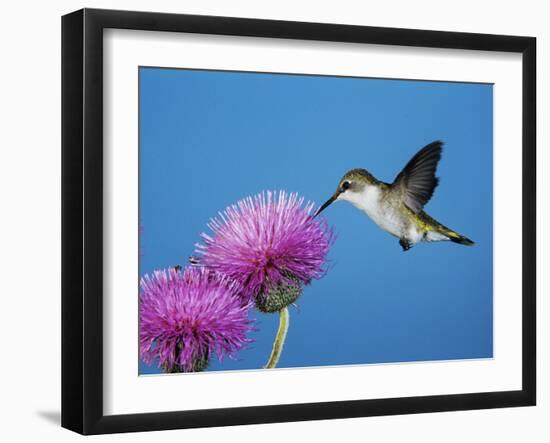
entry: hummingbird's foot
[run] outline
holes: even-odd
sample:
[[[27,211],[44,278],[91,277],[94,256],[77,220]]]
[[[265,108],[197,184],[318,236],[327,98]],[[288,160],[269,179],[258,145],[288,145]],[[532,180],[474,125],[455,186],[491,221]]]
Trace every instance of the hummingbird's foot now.
[[[411,242],[409,240],[402,238],[399,241],[399,243],[403,250],[403,252],[408,251],[412,246]]]

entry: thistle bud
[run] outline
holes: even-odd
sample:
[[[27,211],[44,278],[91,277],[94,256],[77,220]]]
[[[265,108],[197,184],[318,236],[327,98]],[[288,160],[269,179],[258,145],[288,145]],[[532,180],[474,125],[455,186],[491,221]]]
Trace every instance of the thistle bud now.
[[[186,367],[181,365],[177,363],[170,365],[166,363],[161,366],[163,372],[168,373],[174,373],[197,372],[201,372],[207,369],[209,362],[209,357],[208,352],[205,354],[193,357],[191,363],[190,367]],[[183,349],[183,345],[180,341],[180,344],[178,344],[176,354],[179,355]]]
[[[255,304],[258,310],[265,313],[271,313],[278,312],[285,307],[293,303],[298,299],[302,292],[302,285],[295,279],[291,277],[290,281],[280,283],[272,286],[264,292],[255,296]]]

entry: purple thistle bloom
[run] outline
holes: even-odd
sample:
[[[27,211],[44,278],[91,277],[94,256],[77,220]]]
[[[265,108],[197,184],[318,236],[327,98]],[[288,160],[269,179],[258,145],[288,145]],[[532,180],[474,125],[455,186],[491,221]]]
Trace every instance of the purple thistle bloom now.
[[[332,230],[328,228],[325,220],[312,217],[314,202],[309,202],[303,206],[304,199],[297,194],[281,191],[277,194],[273,192],[263,192],[253,197],[248,197],[227,208],[215,218],[211,219],[208,225],[214,235],[200,234],[205,244],[196,244],[197,252],[202,255],[201,263],[208,268],[228,276],[242,285],[245,302],[252,297],[267,297],[271,289],[279,285],[291,285],[299,287],[323,276],[325,272],[326,257],[334,238]]]
[[[240,287],[226,277],[217,275],[203,268],[190,267],[182,271],[173,268],[168,270],[155,271],[152,276],[146,275],[140,281],[141,290],[139,311],[140,319],[140,355],[145,363],[150,364],[155,358],[159,357],[159,366],[167,372],[189,372],[203,370],[214,353],[221,359],[225,354],[232,358],[235,353],[251,341],[246,336],[252,329],[252,321],[248,319],[249,306],[243,305],[240,296]]]

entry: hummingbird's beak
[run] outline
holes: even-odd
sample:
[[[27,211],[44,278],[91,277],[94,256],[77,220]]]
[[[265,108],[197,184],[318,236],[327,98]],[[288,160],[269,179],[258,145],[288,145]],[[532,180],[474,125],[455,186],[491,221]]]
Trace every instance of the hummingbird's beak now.
[[[339,193],[338,191],[332,196],[318,209],[314,215],[314,217],[316,217],[325,209],[337,199],[339,195]]]

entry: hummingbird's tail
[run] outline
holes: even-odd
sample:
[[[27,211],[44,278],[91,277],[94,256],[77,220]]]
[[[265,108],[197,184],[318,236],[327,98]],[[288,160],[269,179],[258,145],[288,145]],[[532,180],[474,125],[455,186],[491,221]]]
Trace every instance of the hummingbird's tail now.
[[[473,241],[466,237],[454,231],[450,230],[446,230],[446,232],[444,232],[444,236],[445,234],[449,240],[455,243],[468,246],[471,246],[475,244]]]
[[[423,211],[421,211],[417,216],[420,221],[423,225],[426,232],[424,236],[425,241],[436,241],[449,240],[458,244],[470,246],[474,245],[474,242],[468,238],[449,228],[438,222]]]

